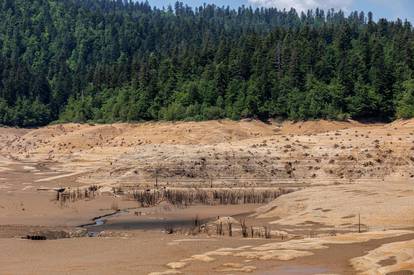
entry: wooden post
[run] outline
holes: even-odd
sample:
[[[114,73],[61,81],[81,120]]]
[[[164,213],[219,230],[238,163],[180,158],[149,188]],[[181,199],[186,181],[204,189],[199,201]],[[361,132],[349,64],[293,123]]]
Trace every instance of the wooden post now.
[[[156,169],[155,172],[155,187],[157,190],[158,186],[158,169]]]

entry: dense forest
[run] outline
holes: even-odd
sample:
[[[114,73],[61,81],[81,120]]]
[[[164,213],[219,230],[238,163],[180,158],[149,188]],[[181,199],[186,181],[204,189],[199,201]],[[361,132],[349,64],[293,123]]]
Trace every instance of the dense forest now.
[[[54,121],[103,122],[154,120],[202,120],[224,118],[238,119],[245,118],[267,119],[274,117],[298,120],[323,118],[332,119],[368,119],[387,120],[414,117],[414,32],[411,23],[402,20],[390,21],[383,19],[374,22],[372,13],[313,10],[306,13],[298,13],[294,10],[285,10],[244,7],[233,9],[211,5],[191,8],[178,2],[174,6],[163,9],[152,8],[148,3],[117,0],[0,0],[0,124],[26,127],[44,125]]]

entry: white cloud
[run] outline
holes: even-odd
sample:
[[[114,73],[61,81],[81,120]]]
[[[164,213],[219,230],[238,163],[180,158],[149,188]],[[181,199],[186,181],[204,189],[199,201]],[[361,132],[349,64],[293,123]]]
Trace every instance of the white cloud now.
[[[255,5],[267,7],[275,7],[279,9],[286,9],[288,10],[293,7],[298,11],[306,11],[309,9],[321,8],[326,10],[327,9],[333,8],[337,10],[341,9],[347,11],[351,6],[354,0],[247,0],[251,3]]]

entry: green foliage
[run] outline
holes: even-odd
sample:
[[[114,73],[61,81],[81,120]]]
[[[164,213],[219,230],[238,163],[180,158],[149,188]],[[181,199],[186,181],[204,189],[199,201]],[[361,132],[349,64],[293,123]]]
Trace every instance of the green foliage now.
[[[0,124],[29,127],[47,124],[55,120],[81,122],[93,121],[104,122],[155,120],[189,120],[258,118],[263,119],[278,117],[299,120],[324,118],[328,119],[369,118],[388,120],[398,117],[404,118],[413,117],[414,30],[409,22],[380,20],[375,22],[361,13],[353,12],[347,16],[342,12],[316,10],[299,16],[295,10],[284,11],[273,8],[255,10],[249,7],[242,7],[236,10],[209,5],[193,9],[178,3],[172,8],[162,10],[150,7],[148,2],[100,0],[29,0],[0,1]]]
[[[377,117],[381,117],[382,115],[380,111],[381,96],[376,89],[372,86],[362,83],[359,81],[355,84],[355,88],[354,90],[355,94],[348,98],[348,108],[352,117],[359,118],[363,118],[367,117],[370,118]]]
[[[166,107],[162,108],[161,112],[161,118],[167,120],[173,120],[171,121],[181,120],[185,119],[186,115],[186,108],[182,105],[179,103],[175,102]]]
[[[403,83],[404,90],[397,103],[397,117],[405,119],[414,118],[414,80],[412,79]]]
[[[50,112],[50,108],[42,103],[38,100],[32,101],[27,100],[29,99],[21,99],[19,98],[13,108],[9,107],[4,100],[0,99],[0,124],[9,125],[7,124],[18,125],[24,127],[31,127],[39,125],[45,125],[49,122]]]
[[[92,97],[88,96],[88,97],[78,100],[75,100],[72,96],[69,100],[67,105],[65,109],[61,115],[61,120],[64,122],[80,122],[78,123],[86,122],[93,119],[94,118],[93,114],[92,101]]]

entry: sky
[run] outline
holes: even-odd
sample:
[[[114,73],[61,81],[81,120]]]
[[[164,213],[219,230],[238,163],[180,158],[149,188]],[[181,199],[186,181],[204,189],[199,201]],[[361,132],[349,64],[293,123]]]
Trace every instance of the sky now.
[[[314,9],[317,7],[325,9],[332,8],[341,9],[347,12],[356,10],[365,12],[372,11],[374,14],[375,18],[386,18],[394,21],[396,18],[407,19],[412,22],[414,22],[414,0],[179,0],[182,2],[191,6],[199,6],[205,3],[213,3],[219,6],[229,6],[235,8],[242,5],[258,7],[274,7],[282,9],[284,8],[289,9],[292,7],[300,11],[310,9]],[[166,7],[170,4],[174,4],[177,0],[148,0],[151,5],[159,7]]]

